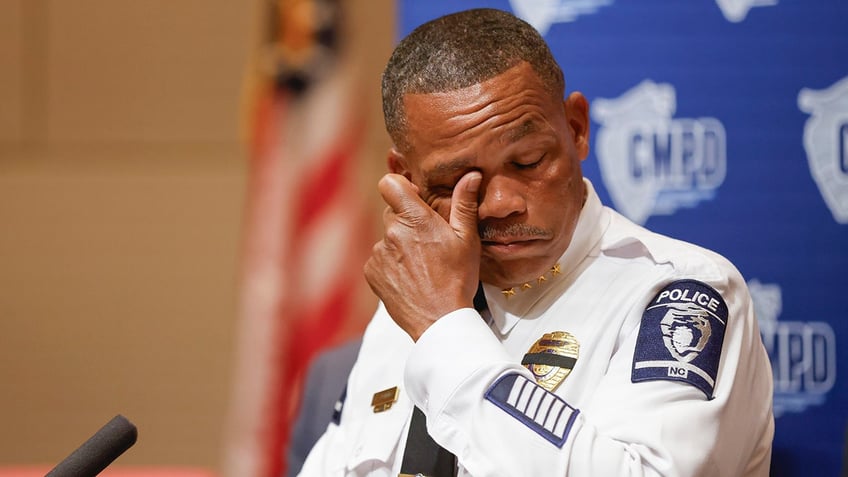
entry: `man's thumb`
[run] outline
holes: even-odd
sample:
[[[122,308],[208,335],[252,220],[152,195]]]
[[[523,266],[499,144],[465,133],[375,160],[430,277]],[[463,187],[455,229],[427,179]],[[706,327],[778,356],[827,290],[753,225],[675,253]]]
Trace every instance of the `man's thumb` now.
[[[459,236],[466,240],[472,237],[477,237],[478,233],[477,229],[478,217],[478,195],[482,177],[480,171],[471,171],[464,175],[457,183],[453,191],[451,203],[450,224]]]

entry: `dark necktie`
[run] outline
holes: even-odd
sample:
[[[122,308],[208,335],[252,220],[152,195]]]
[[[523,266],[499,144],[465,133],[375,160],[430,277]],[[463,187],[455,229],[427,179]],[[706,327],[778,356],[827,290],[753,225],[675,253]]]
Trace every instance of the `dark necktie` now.
[[[426,417],[419,408],[415,406],[412,416],[401,468],[401,473],[399,477],[422,475],[428,477],[455,477],[457,468],[455,455],[438,445],[426,431]],[[481,283],[474,298],[474,308],[481,312],[488,307]]]
[[[426,427],[426,417],[419,408],[415,407],[413,411],[408,437],[401,467],[401,476],[415,476],[422,475],[428,477],[452,477],[456,475],[456,457],[451,453],[437,444],[427,432]]]

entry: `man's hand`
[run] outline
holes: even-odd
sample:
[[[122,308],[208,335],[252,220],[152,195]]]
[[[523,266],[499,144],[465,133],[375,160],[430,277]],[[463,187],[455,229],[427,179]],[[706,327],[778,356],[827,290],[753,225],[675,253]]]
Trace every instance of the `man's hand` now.
[[[443,315],[464,307],[471,307],[478,284],[480,256],[480,241],[477,228],[478,193],[482,174],[473,170],[462,177],[453,190],[449,222],[444,220],[418,196],[416,187],[403,176],[389,173],[380,180],[378,188],[388,206],[384,214],[384,238],[373,247],[372,255],[365,266],[365,276],[372,289],[385,305],[392,318],[416,341],[429,326]]]

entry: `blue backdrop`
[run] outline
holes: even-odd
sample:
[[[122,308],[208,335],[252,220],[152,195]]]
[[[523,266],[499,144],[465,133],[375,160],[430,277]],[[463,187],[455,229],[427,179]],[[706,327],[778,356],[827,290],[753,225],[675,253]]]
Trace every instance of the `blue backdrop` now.
[[[774,370],[776,427],[772,476],[838,476],[848,416],[848,289],[845,276],[848,271],[848,2],[841,0],[692,0],[672,2],[661,0],[492,0],[486,1],[400,0],[402,35],[425,21],[456,10],[477,7],[492,7],[513,11],[541,30],[564,69],[568,90],[581,90],[591,102],[592,152],[584,164],[584,174],[592,180],[603,201],[647,228],[716,250],[732,260],[748,280]]]

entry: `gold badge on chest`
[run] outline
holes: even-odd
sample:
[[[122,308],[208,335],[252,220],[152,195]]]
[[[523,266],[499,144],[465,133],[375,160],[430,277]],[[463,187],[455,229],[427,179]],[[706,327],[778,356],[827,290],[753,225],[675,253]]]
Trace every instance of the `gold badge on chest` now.
[[[539,340],[534,343],[520,363],[532,372],[537,383],[546,390],[553,392],[570,373],[578,359],[579,351],[579,343],[575,337],[568,332],[560,331],[554,331],[543,335]]]

